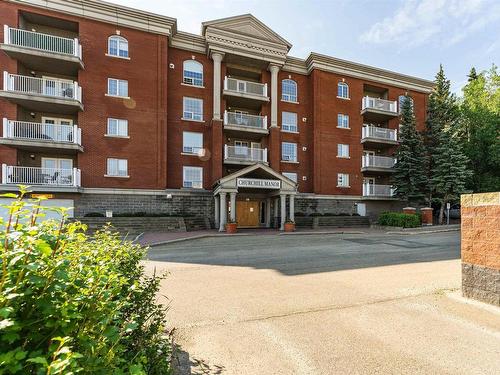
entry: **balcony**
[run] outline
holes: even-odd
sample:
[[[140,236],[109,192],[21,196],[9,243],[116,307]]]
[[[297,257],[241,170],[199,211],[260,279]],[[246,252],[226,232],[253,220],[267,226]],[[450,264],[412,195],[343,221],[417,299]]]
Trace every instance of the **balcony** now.
[[[224,163],[228,164],[249,165],[260,162],[261,163],[267,163],[267,148],[263,149],[257,148],[253,148],[242,146],[233,146],[225,145],[224,152]]]
[[[361,172],[394,172],[393,168],[397,160],[393,157],[381,156],[367,155],[362,156],[362,165]]]
[[[394,188],[390,185],[383,185],[364,183],[363,186],[363,197],[370,198],[381,199],[394,198]]]
[[[385,128],[364,124],[362,128],[362,134],[361,143],[372,144],[377,144],[398,145],[397,130]]]
[[[83,151],[81,143],[81,129],[76,125],[64,125],[18,121],[14,121],[3,118],[3,134],[0,140],[0,144],[19,147],[27,149],[55,149],[64,150]]]
[[[82,47],[77,38],[72,39],[58,36],[14,28],[4,25],[4,40],[0,47],[6,54],[22,63],[29,68],[39,71],[52,71],[66,75],[75,75],[79,69],[83,69],[82,54]]]
[[[2,177],[1,182],[4,188],[9,185],[15,187],[20,184],[32,186],[34,190],[51,191],[55,191],[60,188],[61,191],[73,191],[78,189],[81,185],[81,173],[79,169],[75,168],[68,169],[35,167],[13,166],[2,164]]]
[[[3,76],[3,91],[0,91],[0,96],[34,111],[41,112],[52,112],[66,114],[73,113],[83,109],[82,100],[82,91],[77,82],[52,78],[43,78],[10,74],[4,71]]]
[[[227,96],[231,96],[239,99],[236,103],[237,107],[245,103],[245,99],[253,101],[268,102],[269,98],[267,92],[267,84],[264,84],[255,82],[232,78],[226,76],[224,80],[224,84],[223,95]]]
[[[361,114],[372,119],[376,121],[382,121],[390,119],[398,116],[397,101],[391,101],[379,98],[371,97],[367,96],[362,98],[362,107]]]
[[[224,129],[229,130],[235,133],[240,132],[247,132],[263,134],[268,134],[267,123],[267,116],[254,115],[232,112],[224,111]]]

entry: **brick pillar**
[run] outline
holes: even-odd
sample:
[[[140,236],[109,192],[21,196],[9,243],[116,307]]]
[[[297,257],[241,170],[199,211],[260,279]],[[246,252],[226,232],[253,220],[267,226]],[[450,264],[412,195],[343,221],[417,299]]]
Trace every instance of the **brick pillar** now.
[[[223,150],[224,146],[223,129],[222,121],[215,121],[215,119],[212,123],[212,151],[211,160],[212,164],[211,177],[211,182],[213,183],[222,177],[223,169]]]
[[[403,209],[403,213],[408,214],[416,214],[416,208],[410,207],[406,207],[404,208]]]
[[[462,292],[465,297],[477,299],[500,307],[500,291],[498,282],[500,278],[500,233],[499,229],[500,215],[500,192],[493,193],[467,194],[461,196],[461,247],[462,269]]]
[[[281,149],[280,136],[281,136],[279,127],[272,127],[268,130],[270,131],[269,137],[268,152],[268,161],[270,166],[276,171],[280,172]]]
[[[427,207],[420,209],[422,217],[422,225],[433,225],[433,208]]]

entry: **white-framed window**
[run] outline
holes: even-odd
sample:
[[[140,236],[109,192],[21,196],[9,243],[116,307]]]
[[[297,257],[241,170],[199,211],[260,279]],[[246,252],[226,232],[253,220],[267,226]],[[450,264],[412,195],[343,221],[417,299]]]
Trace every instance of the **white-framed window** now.
[[[202,99],[187,97],[183,97],[183,119],[201,121],[203,120],[203,101]]]
[[[201,133],[183,131],[183,153],[196,154],[200,154],[203,149],[203,134]]]
[[[126,159],[108,158],[107,161],[107,176],[126,177],[128,177],[128,160]]]
[[[339,113],[338,116],[338,122],[337,126],[338,128],[342,128],[349,129],[349,115]]]
[[[110,136],[117,136],[124,137],[128,136],[128,121],[124,119],[122,119],[108,118],[107,123],[107,135]]]
[[[402,106],[406,97],[408,97],[405,95],[400,95],[398,99],[398,108],[400,115],[402,111]],[[408,96],[410,103],[412,110],[414,110],[414,99],[409,96]]]
[[[108,38],[108,54],[112,56],[122,57],[124,58],[128,58],[129,56],[128,42],[127,39],[117,35],[113,35]]]
[[[297,183],[297,173],[291,172],[282,172],[282,175],[288,178],[296,183]]]
[[[296,143],[282,142],[282,160],[285,161],[297,162],[297,145]]]
[[[124,97],[128,97],[128,82],[127,80],[123,80],[112,78],[108,78],[108,95],[113,96]]]
[[[297,121],[297,113],[287,112],[282,112],[282,128],[281,126],[282,131],[293,132],[298,132]]]
[[[349,158],[349,145],[347,144],[338,144],[338,152],[337,156],[341,158]]]
[[[338,173],[337,176],[337,186],[340,187],[350,187],[349,182],[349,174],[342,173]]]
[[[195,60],[185,60],[183,63],[183,83],[190,85],[197,86],[203,86],[203,65]]]
[[[286,80],[282,80],[282,99],[283,101],[292,102],[297,102],[297,83],[294,81],[290,79],[284,79]]]
[[[203,188],[203,168],[199,167],[183,166],[183,187],[192,188]]]
[[[337,97],[347,99],[349,98],[349,85],[344,82],[339,82],[338,85],[338,90]]]

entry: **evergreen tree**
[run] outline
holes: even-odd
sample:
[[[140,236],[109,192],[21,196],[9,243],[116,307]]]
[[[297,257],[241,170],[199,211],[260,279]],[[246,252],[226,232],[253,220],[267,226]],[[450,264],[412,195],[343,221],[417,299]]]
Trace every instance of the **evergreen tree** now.
[[[410,97],[406,96],[401,104],[400,129],[399,137],[400,145],[396,154],[397,162],[395,166],[395,172],[392,180],[393,184],[396,189],[396,197],[416,203],[424,200],[427,182],[425,168],[425,151],[422,138],[416,128],[416,122]]]
[[[469,73],[468,78],[468,82],[471,82],[477,79],[478,77],[476,70],[474,67],[472,67]]]

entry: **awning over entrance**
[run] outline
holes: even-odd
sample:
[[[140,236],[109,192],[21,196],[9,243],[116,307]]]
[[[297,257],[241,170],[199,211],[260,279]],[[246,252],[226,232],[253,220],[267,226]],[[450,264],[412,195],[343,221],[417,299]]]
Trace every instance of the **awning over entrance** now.
[[[227,196],[229,193],[230,203],[230,218],[232,222],[236,221],[236,199],[238,194],[252,194],[265,200],[265,227],[271,226],[271,203],[273,199],[274,213],[275,219],[280,217],[280,229],[282,230],[287,219],[294,220],[294,197],[297,191],[297,186],[295,182],[275,171],[267,165],[258,163],[242,169],[219,180],[214,184],[215,212],[215,221],[220,231],[224,231],[227,221],[228,203]],[[287,216],[286,207],[287,195],[289,200],[289,212]],[[280,206],[280,215],[278,215],[278,206]]]

